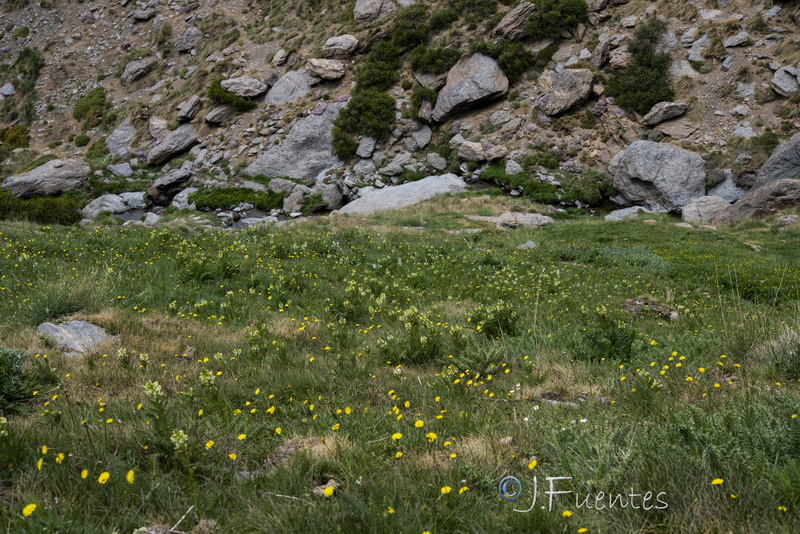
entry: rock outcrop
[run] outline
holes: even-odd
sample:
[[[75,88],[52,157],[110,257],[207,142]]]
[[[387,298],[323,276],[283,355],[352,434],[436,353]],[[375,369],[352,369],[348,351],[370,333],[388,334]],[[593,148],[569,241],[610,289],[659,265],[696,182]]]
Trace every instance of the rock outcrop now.
[[[324,171],[344,164],[331,151],[332,130],[333,122],[345,104],[335,103],[328,106],[321,115],[309,115],[295,122],[284,141],[279,145],[271,148],[259,156],[257,160],[245,169],[245,173],[251,176],[261,174],[271,176],[285,176],[304,179],[317,177]]]
[[[647,141],[635,141],[628,148],[614,156],[609,165],[609,170],[614,175],[613,186],[632,204],[644,205],[653,210],[679,211],[693,200],[705,195],[705,162],[700,155],[679,148],[667,143],[658,143]]]
[[[713,220],[713,224],[718,225],[727,224],[747,218],[763,217],[774,214],[782,210],[800,205],[800,179],[778,179],[767,183],[751,191],[727,209],[718,213]]]
[[[440,176],[431,176],[418,181],[408,183],[375,191],[346,205],[336,213],[343,214],[366,214],[397,209],[419,203],[441,194],[462,192],[466,190],[466,184],[462,179],[452,173]]]
[[[315,58],[309,60],[306,66],[306,68],[311,75],[324,79],[331,80],[335,80],[341,78],[345,73],[345,64],[340,61],[332,59],[319,59]]]
[[[327,58],[343,60],[348,58],[354,53],[358,46],[359,42],[355,36],[348,34],[332,37],[327,40],[323,46],[322,51],[322,55]]]
[[[266,84],[258,80],[248,76],[242,76],[240,77],[223,80],[220,84],[222,88],[240,97],[254,97],[262,94],[267,91],[268,87]]]
[[[715,196],[706,196],[695,199],[685,206],[682,211],[682,219],[686,222],[697,224],[710,224],[717,215],[727,209],[731,205],[725,199]]]
[[[158,60],[156,57],[147,57],[140,60],[128,62],[124,68],[121,77],[121,81],[122,85],[129,85],[147,75],[153,68],[157,64]]]
[[[148,189],[144,197],[145,203],[166,206],[170,204],[175,196],[181,191],[186,183],[192,178],[193,174],[188,168],[179,168],[171,171],[157,179]]]
[[[537,11],[536,5],[530,2],[523,2],[507,13],[493,30],[492,37],[499,37],[511,40],[515,40],[523,38],[526,34],[526,24],[530,16]]]
[[[800,133],[797,133],[786,142],[776,147],[770,157],[762,166],[757,176],[753,187],[758,187],[772,181],[780,179],[800,179]]]
[[[642,123],[647,126],[654,126],[660,123],[680,116],[684,114],[688,107],[686,103],[678,102],[661,102],[654,105],[646,115],[642,118]]]
[[[293,101],[303,97],[311,91],[311,86],[318,80],[309,74],[306,69],[298,69],[300,70],[290,71],[283,75],[273,86],[266,95],[265,103],[269,105],[278,105]]]
[[[65,160],[56,159],[49,161],[42,165],[25,173],[9,176],[2,185],[2,189],[21,198],[29,198],[56,195],[81,188],[92,170],[84,161],[71,159]]]

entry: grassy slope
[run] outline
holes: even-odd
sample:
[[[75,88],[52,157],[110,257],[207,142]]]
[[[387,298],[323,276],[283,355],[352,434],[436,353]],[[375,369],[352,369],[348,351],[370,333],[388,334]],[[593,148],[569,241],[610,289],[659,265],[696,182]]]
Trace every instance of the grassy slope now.
[[[540,531],[639,532],[791,532],[800,517],[800,402],[797,320],[800,291],[798,232],[753,222],[735,231],[705,232],[674,227],[669,219],[608,224],[582,219],[560,221],[545,229],[453,235],[440,230],[465,226],[456,209],[491,214],[503,201],[449,199],[425,207],[364,220],[321,219],[287,227],[228,234],[127,228],[90,231],[2,223],[0,227],[0,346],[22,349],[53,368],[59,385],[43,385],[19,415],[9,417],[8,436],[0,439],[0,475],[4,492],[0,524],[5,531],[128,532],[146,524],[174,524],[192,504],[196,508],[179,528],[189,532],[194,518],[216,519],[229,532],[344,530],[386,532]],[[666,492],[667,510],[591,510],[576,507],[574,496],[557,498],[554,510],[512,511],[529,508],[533,475],[537,475],[541,500],[548,476],[572,476],[565,488],[581,493]],[[67,316],[92,320],[119,335],[119,341],[83,357],[63,357],[34,335],[38,322]],[[619,310],[623,301],[646,294],[681,314],[676,322]],[[498,498],[497,483],[505,475],[517,475],[526,487],[524,497],[512,504]],[[146,397],[143,385],[158,380],[166,396],[163,402]],[[312,489],[333,479],[340,485],[331,498],[315,496]],[[171,438],[179,428],[189,441],[178,449]],[[541,245],[534,250],[515,250],[530,238]],[[28,519],[20,513],[31,502],[39,506]],[[577,403],[577,407],[550,404],[546,399]],[[425,226],[427,231],[404,230],[402,226]]]

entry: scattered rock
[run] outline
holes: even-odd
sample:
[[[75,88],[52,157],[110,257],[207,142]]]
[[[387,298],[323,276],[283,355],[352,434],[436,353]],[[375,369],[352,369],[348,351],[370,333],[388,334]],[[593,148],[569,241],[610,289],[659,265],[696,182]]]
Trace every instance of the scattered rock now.
[[[311,75],[324,79],[331,80],[335,80],[341,78],[345,73],[345,65],[343,62],[333,59],[310,59],[305,67]]]
[[[643,124],[647,126],[654,126],[662,122],[678,117],[686,112],[687,108],[687,104],[682,102],[661,102],[654,105],[648,113],[642,119]]]
[[[223,80],[220,84],[222,88],[240,97],[254,97],[264,93],[268,89],[267,85],[260,81],[248,76],[242,76],[240,77]]]
[[[535,242],[531,241],[528,241],[524,243],[517,246],[516,249],[521,250],[526,250],[538,248],[538,246]]]
[[[446,84],[439,94],[436,106],[433,111],[433,120],[440,122],[447,117],[480,103],[500,97],[508,90],[509,83],[507,78],[494,60],[481,54],[475,54],[467,58],[462,59],[449,71]]]
[[[37,334],[50,338],[54,343],[57,349],[63,353],[72,355],[84,353],[103,343],[114,341],[116,337],[108,335],[104,329],[96,325],[83,321],[70,321],[58,325],[48,322],[38,325]]]
[[[191,193],[198,191],[198,188],[192,187],[187,187],[175,195],[172,201],[171,205],[174,209],[178,210],[187,209],[195,209],[194,204],[190,204],[188,198]]]
[[[125,162],[117,164],[110,164],[105,168],[117,176],[125,177],[125,178],[129,177],[133,174],[133,170],[128,162]]]
[[[155,17],[159,12],[155,9],[138,9],[133,11],[132,16],[133,19],[138,22],[144,22],[149,20]]]
[[[182,189],[184,184],[192,178],[193,174],[190,170],[182,168],[173,170],[159,178],[149,187],[144,197],[146,203],[151,203],[157,205],[166,206],[170,204],[177,193]]]
[[[190,124],[185,124],[180,126],[169,134],[162,142],[151,149],[147,157],[147,163],[151,165],[157,165],[165,162],[177,155],[189,149],[199,141],[194,127]]]
[[[559,73],[552,73],[539,77],[545,92],[536,100],[536,104],[543,112],[549,116],[559,115],[587,99],[591,93],[593,74],[589,69],[566,69]]]
[[[353,10],[354,19],[357,24],[361,24],[373,21],[388,15],[397,9],[398,5],[403,6],[413,4],[414,0],[357,0]]]
[[[523,38],[527,32],[526,25],[529,18],[537,9],[534,3],[527,2],[523,2],[516,7],[508,12],[501,20],[492,32],[492,37],[499,37],[511,40],[515,40]]]
[[[370,158],[375,149],[376,143],[376,139],[368,136],[363,136],[360,141],[356,153],[356,155],[362,158]]]
[[[207,113],[204,119],[207,123],[217,125],[221,124],[236,114],[235,110],[231,106],[224,104],[216,107]]]
[[[82,209],[82,213],[85,219],[94,219],[100,212],[121,213],[128,211],[128,207],[124,200],[119,196],[115,194],[106,194],[95,199]]]
[[[653,210],[642,206],[633,206],[626,208],[615,210],[606,215],[603,219],[607,222],[616,222],[635,217],[642,213],[653,213]]]
[[[322,51],[323,56],[334,59],[347,59],[354,53],[358,46],[359,41],[355,36],[348,34],[332,37],[327,40],[323,46]]]
[[[446,168],[447,164],[447,160],[443,157],[437,153],[432,152],[427,155],[426,160],[429,165],[433,168],[437,170],[442,170]]]
[[[195,95],[190,98],[190,99],[179,104],[177,118],[179,122],[189,122],[194,118],[202,106],[202,100],[199,96]]]
[[[473,215],[466,215],[465,217],[471,220],[493,223],[498,229],[507,228],[516,228],[520,226],[525,227],[536,227],[545,226],[554,223],[554,219],[548,216],[533,213],[505,212],[498,217]]]
[[[121,77],[121,81],[122,85],[129,85],[147,75],[158,62],[158,58],[150,56],[137,61],[131,61],[125,66]]]
[[[91,172],[90,168],[84,161],[72,159],[63,160],[56,159],[48,162],[25,173],[9,176],[1,186],[3,190],[22,198],[29,198],[56,195],[81,188]]]
[[[336,213],[349,214],[367,214],[396,209],[420,203],[437,195],[448,193],[459,193],[466,190],[466,184],[462,179],[453,174],[447,174],[440,176],[431,176],[418,181],[412,182],[397,186],[389,187],[373,192],[346,205]]]
[[[291,192],[295,188],[297,184],[293,181],[281,178],[272,178],[267,186],[269,190],[278,193],[282,193],[282,194]]]
[[[649,209],[659,210],[678,211],[694,199],[705,195],[705,162],[700,155],[679,148],[667,143],[656,143],[648,141],[635,141],[628,148],[614,156],[609,165],[609,170],[614,176],[613,185],[630,203],[646,205]]]
[[[685,206],[682,210],[682,219],[686,222],[697,224],[706,224],[712,222],[715,216],[719,213],[725,210],[730,206],[729,202],[720,197],[714,196],[705,196],[696,199]]]
[[[674,321],[680,318],[679,313],[674,309],[649,296],[641,296],[634,299],[627,299],[620,307],[621,310],[636,314],[642,313],[654,316],[659,319]]]
[[[745,30],[735,35],[727,38],[723,42],[723,47],[727,48],[740,46],[746,43],[750,38],[749,34]]]
[[[793,67],[786,66],[777,70],[773,76],[771,83],[772,88],[779,94],[786,97],[790,96],[797,91],[800,86],[798,83],[798,70]]]
[[[397,176],[401,174],[406,166],[412,162],[412,155],[407,152],[401,152],[388,164],[380,169],[379,173],[386,176]]]
[[[721,182],[708,190],[708,195],[720,197],[730,203],[735,202],[747,194],[748,191],[738,186],[733,178],[731,176],[727,177]]]

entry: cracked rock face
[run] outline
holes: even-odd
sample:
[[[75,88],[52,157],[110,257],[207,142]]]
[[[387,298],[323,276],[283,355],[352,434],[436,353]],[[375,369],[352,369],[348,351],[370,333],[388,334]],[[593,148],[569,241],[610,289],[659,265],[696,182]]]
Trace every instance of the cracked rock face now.
[[[454,114],[479,104],[499,97],[505,94],[509,86],[508,79],[494,60],[481,54],[475,54],[461,60],[448,71],[446,84],[440,93],[432,116],[435,121],[439,122]]]

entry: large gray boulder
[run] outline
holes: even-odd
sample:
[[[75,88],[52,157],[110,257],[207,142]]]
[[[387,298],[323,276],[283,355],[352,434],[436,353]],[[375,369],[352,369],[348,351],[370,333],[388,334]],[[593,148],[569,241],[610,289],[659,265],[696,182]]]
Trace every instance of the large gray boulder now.
[[[341,61],[333,59],[321,59],[315,58],[309,60],[306,66],[308,72],[314,76],[324,79],[331,80],[335,80],[344,76],[345,72],[345,64]]]
[[[713,220],[714,225],[728,224],[746,218],[761,217],[774,214],[782,210],[800,205],[800,179],[779,179],[767,183],[751,191],[741,199],[727,209],[719,213]]]
[[[191,124],[183,124],[173,131],[169,133],[163,141],[151,149],[147,157],[147,163],[151,165],[157,165],[165,162],[171,159],[177,155],[187,150],[198,143],[199,139],[194,128]]]
[[[267,91],[268,87],[265,83],[251,77],[245,76],[223,80],[220,84],[222,88],[240,97],[255,97]]]
[[[109,150],[112,156],[128,157],[132,148],[132,144],[136,136],[136,130],[129,118],[125,118],[106,139],[105,143]]]
[[[189,52],[197,45],[204,35],[201,30],[194,26],[188,26],[185,30],[181,31],[176,37],[175,42],[175,48],[180,52]]]
[[[336,213],[349,214],[366,214],[397,209],[417,204],[441,194],[462,192],[466,190],[466,184],[462,179],[452,173],[440,176],[431,176],[418,181],[381,189],[347,204]]]
[[[323,46],[322,51],[323,56],[333,59],[338,59],[342,60],[350,57],[354,53],[358,46],[359,42],[355,36],[348,34],[332,37],[327,40]]]
[[[680,102],[661,102],[654,105],[646,115],[642,119],[643,124],[647,126],[654,126],[660,123],[677,117],[685,113],[688,107],[686,103]]]
[[[614,156],[609,164],[609,170],[614,176],[613,185],[627,201],[656,210],[679,211],[693,200],[705,195],[705,162],[700,155],[684,150],[667,143],[658,143],[647,141],[635,141],[628,148]]]
[[[137,61],[130,61],[124,68],[121,77],[121,81],[122,85],[129,85],[148,74],[159,61],[156,57],[150,56]]]
[[[329,169],[344,165],[332,152],[331,146],[333,122],[345,104],[335,103],[328,106],[321,115],[309,115],[295,122],[284,141],[279,146],[274,146],[259,156],[257,160],[245,169],[245,173],[249,175],[286,176],[300,179],[317,178],[320,174]]]
[[[515,8],[508,12],[492,31],[492,37],[499,37],[511,40],[521,39],[526,33],[526,24],[529,18],[537,9],[534,3],[528,2],[523,2]]]
[[[269,105],[280,105],[285,103],[294,101],[308,94],[311,90],[311,86],[319,80],[311,76],[305,68],[294,71],[288,72],[281,77],[268,92],[265,98],[265,103]]]
[[[170,204],[175,196],[183,189],[186,183],[193,177],[193,173],[187,168],[179,168],[171,171],[157,179],[148,189],[144,197],[144,201],[148,204],[152,204],[166,206]]]
[[[725,199],[715,196],[705,196],[696,199],[685,206],[682,210],[681,216],[684,221],[695,224],[710,224],[715,217],[721,212],[727,209],[731,205]]]
[[[539,79],[544,88],[544,93],[536,99],[536,104],[543,112],[549,116],[559,115],[587,99],[591,93],[593,74],[589,69],[566,69],[559,73],[552,73],[543,76]]]
[[[104,329],[96,325],[83,321],[71,321],[60,324],[55,324],[47,322],[39,325],[37,329],[37,334],[50,338],[58,350],[66,354],[82,354],[103,343],[114,341],[117,337],[108,335]]]
[[[433,111],[433,119],[438,122],[454,114],[480,103],[497,98],[505,94],[509,86],[509,81],[498,65],[492,58],[479,54],[475,54],[469,57],[461,59],[448,73],[446,84],[439,94],[436,106]]]
[[[8,177],[2,185],[2,189],[21,198],[28,198],[57,195],[61,193],[81,188],[91,171],[90,167],[83,161],[71,159],[65,160],[56,159],[48,162],[30,171]]]
[[[107,194],[96,198],[83,208],[82,213],[83,217],[87,219],[93,219],[102,212],[117,213],[122,213],[128,211],[128,206],[121,196],[114,194]]]
[[[788,141],[776,147],[769,159],[762,166],[757,176],[753,187],[758,187],[774,180],[783,179],[800,179],[800,132],[791,137]]]

